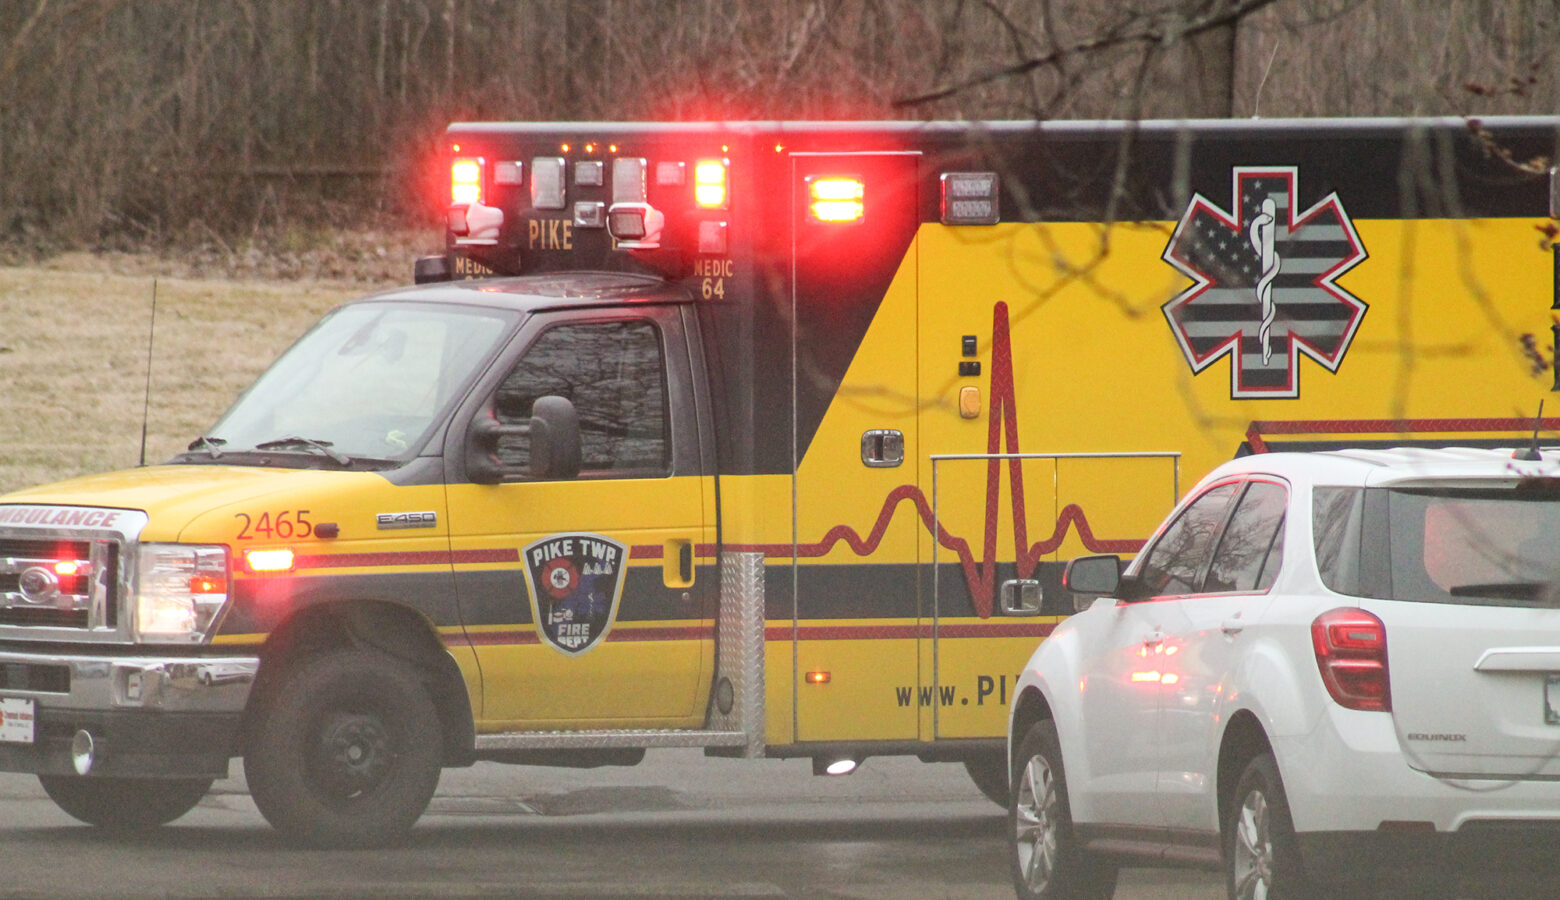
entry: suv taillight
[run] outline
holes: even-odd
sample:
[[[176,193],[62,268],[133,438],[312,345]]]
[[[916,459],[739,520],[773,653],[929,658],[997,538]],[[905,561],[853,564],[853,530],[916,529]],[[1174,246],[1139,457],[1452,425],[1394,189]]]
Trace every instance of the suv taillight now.
[[[1391,712],[1391,706],[1385,626],[1377,616],[1359,608],[1338,608],[1319,615],[1312,623],[1311,629],[1314,653],[1323,682],[1334,701],[1348,709]]]

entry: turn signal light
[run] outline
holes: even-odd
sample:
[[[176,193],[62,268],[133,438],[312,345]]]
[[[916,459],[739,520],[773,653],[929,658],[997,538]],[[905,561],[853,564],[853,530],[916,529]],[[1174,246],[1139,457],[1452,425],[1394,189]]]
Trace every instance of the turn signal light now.
[[[294,552],[290,549],[273,549],[269,550],[245,550],[245,559],[247,566],[251,572],[274,572],[291,570],[294,563]]]

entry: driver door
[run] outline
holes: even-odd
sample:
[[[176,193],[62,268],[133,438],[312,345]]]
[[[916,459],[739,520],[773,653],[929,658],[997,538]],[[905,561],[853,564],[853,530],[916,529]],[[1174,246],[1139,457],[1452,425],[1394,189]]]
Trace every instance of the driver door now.
[[[578,417],[582,448],[581,472],[574,479],[540,480],[529,477],[528,437],[504,437],[497,450],[506,474],[501,485],[450,483],[450,530],[461,614],[481,671],[479,729],[685,727],[703,722],[703,692],[713,661],[711,610],[716,585],[712,566],[701,571],[699,553],[713,553],[713,492],[700,444],[685,325],[679,306],[647,306],[628,310],[580,310],[534,315],[521,331],[503,377],[462,422],[451,443],[462,445],[472,419],[492,415],[505,425],[524,424],[537,397],[560,396],[570,400]]]

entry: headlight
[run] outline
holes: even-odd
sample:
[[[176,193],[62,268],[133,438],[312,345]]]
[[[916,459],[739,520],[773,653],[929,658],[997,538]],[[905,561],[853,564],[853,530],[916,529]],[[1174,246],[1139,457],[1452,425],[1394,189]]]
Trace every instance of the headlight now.
[[[136,590],[134,600],[134,620],[137,639],[149,642],[197,643],[207,639],[228,602],[229,563],[226,547],[171,544],[144,544],[139,547]]]

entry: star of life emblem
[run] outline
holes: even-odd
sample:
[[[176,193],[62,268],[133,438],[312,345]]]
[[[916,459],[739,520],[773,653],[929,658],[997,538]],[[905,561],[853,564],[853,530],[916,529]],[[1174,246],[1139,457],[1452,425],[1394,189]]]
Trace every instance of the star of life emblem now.
[[[1224,355],[1231,357],[1231,396],[1235,399],[1298,397],[1298,360],[1303,354],[1336,373],[1368,307],[1365,303],[1335,283],[1337,278],[1368,257],[1364,247],[1335,192],[1297,215],[1298,171],[1295,167],[1237,167],[1233,169],[1234,214],[1227,213],[1199,194],[1193,197],[1161,257],[1194,282],[1161,308],[1193,372],[1198,374]]]
[[[522,554],[533,619],[543,642],[568,656],[579,656],[599,644],[605,637],[615,620],[627,571],[628,547],[604,535],[585,533],[568,533],[548,536],[527,546]]]

